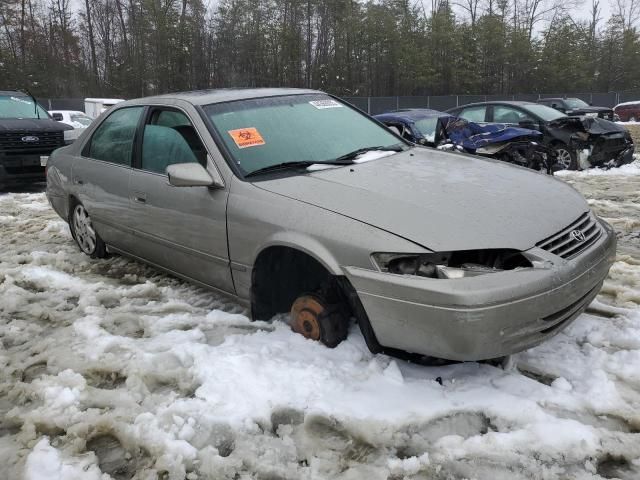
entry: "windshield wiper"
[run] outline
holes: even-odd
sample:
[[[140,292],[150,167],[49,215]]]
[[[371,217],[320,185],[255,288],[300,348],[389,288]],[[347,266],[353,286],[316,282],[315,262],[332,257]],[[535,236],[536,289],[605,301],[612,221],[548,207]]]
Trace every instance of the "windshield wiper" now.
[[[40,116],[40,114],[38,108],[38,104],[36,99],[31,92],[27,89],[25,89],[26,92],[34,102],[34,112],[37,116],[38,119],[42,118]]]
[[[402,144],[398,143],[398,144],[387,146],[377,146],[360,148],[336,158],[334,161],[339,162],[347,160],[353,160],[360,155],[367,152],[372,151],[393,151],[398,152],[403,151]]]
[[[300,169],[309,167],[313,165],[348,165],[354,162],[348,159],[338,160],[339,159],[331,161],[299,161],[285,162],[272,165],[257,169],[244,175],[245,178],[260,174],[289,169]]]

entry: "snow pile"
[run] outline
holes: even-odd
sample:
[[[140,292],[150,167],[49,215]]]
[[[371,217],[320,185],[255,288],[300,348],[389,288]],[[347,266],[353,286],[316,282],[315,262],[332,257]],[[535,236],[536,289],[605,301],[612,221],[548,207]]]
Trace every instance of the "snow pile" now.
[[[563,177],[571,177],[588,175],[593,176],[619,176],[640,175],[640,159],[638,155],[634,155],[634,161],[620,167],[608,169],[598,168],[592,168],[578,172],[574,171],[564,170],[556,172],[555,175]]]
[[[0,194],[0,252],[0,333],[1,337],[0,460],[10,478],[41,479],[231,479],[235,478],[338,479],[462,479],[639,478],[640,469],[640,256],[621,255],[596,302],[569,329],[537,348],[513,357],[505,368],[475,362],[429,368],[370,353],[356,327],[352,326],[348,340],[332,350],[294,334],[284,322],[249,322],[242,308],[220,297],[118,256],[96,261],[82,255],[73,244],[66,225],[50,211],[42,194]],[[639,219],[640,214],[631,203],[619,202],[618,217]],[[615,201],[603,199],[604,207],[614,210]]]

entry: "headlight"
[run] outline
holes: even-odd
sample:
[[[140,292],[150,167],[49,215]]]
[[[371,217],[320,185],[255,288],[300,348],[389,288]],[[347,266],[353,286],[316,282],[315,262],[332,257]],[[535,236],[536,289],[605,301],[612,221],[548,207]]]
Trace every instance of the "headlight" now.
[[[529,268],[534,265],[519,251],[507,249],[489,249],[487,250],[476,250],[419,254],[395,253],[373,253],[371,257],[375,266],[381,271],[394,274],[409,275],[431,278],[449,279],[475,276],[522,268]]]

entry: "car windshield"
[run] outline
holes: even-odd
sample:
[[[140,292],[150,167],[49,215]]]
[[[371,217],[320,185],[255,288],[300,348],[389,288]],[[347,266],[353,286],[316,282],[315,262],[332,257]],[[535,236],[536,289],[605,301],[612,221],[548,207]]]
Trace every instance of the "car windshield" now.
[[[566,105],[570,108],[580,108],[589,107],[589,104],[580,99],[576,98],[572,98],[568,99],[565,99],[564,101]]]
[[[431,142],[435,141],[437,122],[438,122],[438,117],[432,117],[428,118],[422,118],[415,121],[415,126],[426,140]]]
[[[552,121],[566,116],[565,114],[553,108],[544,105],[536,104],[528,104],[523,106],[526,110],[539,117],[544,121]]]
[[[88,127],[91,123],[92,119],[86,115],[81,113],[73,113],[69,115],[72,122],[76,122],[80,124],[84,127]]]
[[[231,154],[235,163],[245,175],[274,165],[295,162],[311,162],[318,163],[329,162],[359,149],[392,147],[405,144],[386,129],[354,109],[326,95],[318,94],[308,94],[243,100],[209,105],[203,108]]]
[[[46,110],[39,105],[35,106],[33,100],[29,97],[21,95],[0,95],[0,118],[15,118],[20,119],[43,118],[45,119],[50,118]]]

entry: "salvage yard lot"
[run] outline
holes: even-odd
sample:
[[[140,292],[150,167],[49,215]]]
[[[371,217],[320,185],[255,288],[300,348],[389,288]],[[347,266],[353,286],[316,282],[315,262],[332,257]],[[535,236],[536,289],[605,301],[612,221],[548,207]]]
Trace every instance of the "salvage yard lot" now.
[[[250,323],[241,307],[223,298],[118,256],[93,261],[77,250],[65,223],[56,216],[40,191],[0,194],[0,336],[2,340],[0,384],[0,478],[55,479],[121,479],[287,478],[544,479],[640,478],[640,160],[619,169],[560,174],[587,197],[594,210],[613,225],[619,236],[618,257],[597,300],[571,327],[541,346],[513,357],[504,368],[470,362],[440,367],[420,366],[369,352],[357,328],[353,325],[348,339],[333,351],[293,333],[283,321]]]

